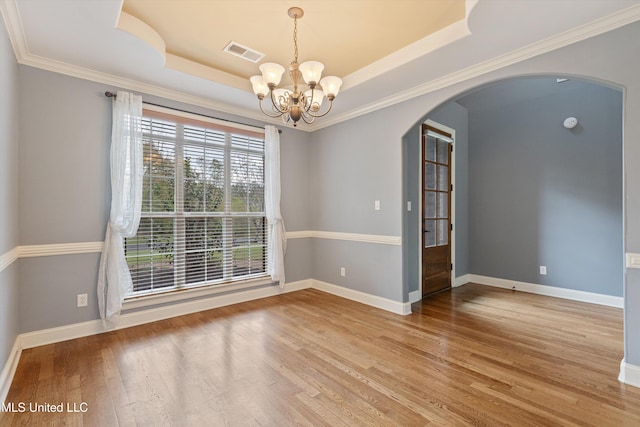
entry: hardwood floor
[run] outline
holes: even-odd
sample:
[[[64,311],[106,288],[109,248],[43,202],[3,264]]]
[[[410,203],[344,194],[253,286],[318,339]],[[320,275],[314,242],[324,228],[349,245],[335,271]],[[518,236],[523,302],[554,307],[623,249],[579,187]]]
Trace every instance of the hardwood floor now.
[[[24,403],[25,413],[0,412],[0,425],[143,426],[303,425],[346,426],[362,425],[405,426],[439,425],[532,426],[640,426],[640,390],[616,381],[623,353],[622,310],[470,284],[414,305],[414,314],[399,316],[317,291],[306,290],[24,351],[5,405]],[[29,404],[64,404],[63,413],[29,412]],[[81,412],[66,413],[67,404]]]

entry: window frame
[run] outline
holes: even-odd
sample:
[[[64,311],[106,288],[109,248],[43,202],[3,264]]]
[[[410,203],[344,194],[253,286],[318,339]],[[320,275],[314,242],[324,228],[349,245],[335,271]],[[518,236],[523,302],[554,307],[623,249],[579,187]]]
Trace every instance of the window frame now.
[[[143,211],[141,219],[165,217],[174,219],[173,259],[173,285],[159,288],[128,293],[122,306],[126,309],[219,293],[271,283],[272,281],[266,271],[266,261],[268,256],[269,240],[266,224],[266,210],[263,202],[262,211],[256,212],[250,211],[247,204],[247,212],[235,212],[231,209],[232,187],[232,170],[231,160],[233,153],[245,153],[247,157],[261,153],[262,157],[262,170],[263,200],[265,180],[264,171],[265,163],[264,130],[251,126],[232,123],[217,119],[149,104],[143,104],[143,119],[158,119],[175,124],[176,135],[173,142],[175,156],[174,161],[174,180],[173,211],[168,213]],[[224,272],[221,279],[211,279],[196,283],[186,283],[186,223],[189,218],[220,218],[223,223],[230,223],[233,218],[262,218],[263,237],[261,241],[264,245],[263,254],[263,271],[251,274],[235,276],[227,271],[231,266],[226,257],[232,256],[234,249],[234,232],[231,226],[221,233],[223,259],[222,264]],[[220,132],[224,132],[224,146],[216,145],[215,149],[224,151],[224,165],[224,200],[222,212],[185,212],[186,201],[184,199],[185,174],[184,151],[191,144],[194,148],[198,143],[190,144],[183,132],[185,126],[192,126]],[[232,134],[263,140],[262,149],[255,149],[249,140],[246,148],[234,147],[232,143]],[[251,252],[251,244],[246,249]]]

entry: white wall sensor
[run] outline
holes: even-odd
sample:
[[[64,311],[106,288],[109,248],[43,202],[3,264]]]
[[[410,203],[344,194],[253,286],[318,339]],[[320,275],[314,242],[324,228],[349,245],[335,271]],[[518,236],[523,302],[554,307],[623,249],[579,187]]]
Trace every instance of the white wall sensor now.
[[[564,127],[568,129],[571,129],[577,126],[578,122],[578,120],[574,117],[570,117],[566,119],[565,119],[563,123]]]

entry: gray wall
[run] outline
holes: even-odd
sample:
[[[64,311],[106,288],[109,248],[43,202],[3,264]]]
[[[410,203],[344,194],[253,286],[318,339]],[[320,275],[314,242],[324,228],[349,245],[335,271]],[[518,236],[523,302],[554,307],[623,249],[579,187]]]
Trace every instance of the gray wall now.
[[[25,66],[19,66],[20,102],[20,245],[29,245],[103,241],[109,211],[110,189],[108,165],[111,119],[111,100],[104,96],[104,91],[118,89]],[[96,287],[99,253],[78,255],[48,256],[20,260],[20,332],[26,332],[97,319]],[[282,210],[286,226],[291,231],[308,229],[308,166],[309,136],[301,131],[286,129],[281,136]],[[291,240],[285,263],[287,282],[310,278],[310,239]],[[252,124],[260,123],[143,94],[144,101]],[[75,308],[77,293],[88,293],[90,305],[86,308]]]
[[[583,76],[613,83],[625,88],[624,123],[625,185],[625,247],[627,252],[640,253],[640,198],[640,169],[633,166],[640,158],[640,123],[640,61],[640,23],[635,23],[610,32],[468,80],[412,99],[403,103],[314,132],[311,136],[313,162],[311,166],[312,182],[311,187],[315,197],[310,206],[319,212],[313,217],[314,225],[335,231],[362,232],[373,234],[402,234],[403,208],[402,138],[419,120],[441,104],[471,89],[487,83],[510,77],[542,74]],[[367,283],[343,283],[347,287],[358,286],[368,292],[406,302],[408,287],[403,286],[402,265],[402,250],[387,256],[384,263],[369,263],[368,277],[382,277]],[[625,355],[627,363],[640,365],[640,292],[640,274],[635,271],[627,271],[625,287]],[[312,271],[335,271],[336,266],[323,250]],[[374,195],[383,202],[383,212],[374,214],[370,209]],[[349,264],[362,254],[341,252],[346,256],[338,262]],[[389,284],[386,271],[397,271],[398,275]],[[349,243],[334,241],[329,244],[335,247]],[[343,187],[351,189],[348,194]]]
[[[297,162],[283,165],[283,176],[304,181],[286,184],[294,194],[283,195],[283,214],[287,222],[317,230],[401,236],[404,217],[402,155],[402,137],[423,118],[439,105],[472,88],[507,77],[547,73],[586,76],[611,82],[625,88],[624,120],[626,251],[640,253],[640,168],[633,167],[640,158],[640,93],[640,43],[640,24],[636,23],[611,32],[412,99],[403,103],[305,135],[288,131],[283,136],[283,151],[295,144],[309,145],[299,150],[308,154],[308,170]],[[20,203],[22,244],[53,243],[53,238],[101,240],[106,222],[107,185],[106,160],[109,108],[101,94],[106,87],[21,66],[20,73],[20,101],[31,105],[34,110],[21,108],[20,127],[29,134],[19,139],[30,157],[20,154],[20,176],[29,186],[21,184],[21,192],[33,191],[46,197],[43,202],[30,196]],[[399,301],[407,301],[408,287],[402,284],[403,251],[400,246],[313,239],[291,240],[296,261],[307,259],[300,265],[291,266],[291,254],[287,258],[288,280],[311,277]],[[93,282],[83,284],[83,290],[95,298],[95,260],[80,256],[72,269],[25,282],[27,269],[21,269],[20,285],[30,289],[21,293],[21,303],[29,300],[33,293],[68,293],[66,300],[74,301],[76,291],[71,275],[93,276]],[[640,273],[630,269],[625,277],[625,356],[628,363],[640,366]],[[29,327],[40,329],[75,321],[66,317],[64,306],[22,304],[31,312],[22,315],[54,319]],[[54,194],[66,201],[81,201],[81,206],[53,207],[51,218],[44,218],[39,212],[51,208],[44,202],[52,199],[36,186],[54,187],[56,183],[70,184],[66,195],[53,188]],[[73,151],[84,153],[97,168],[90,180],[85,176],[67,176],[88,169],[74,162],[86,160]],[[54,133],[58,150],[45,147]],[[340,282],[339,266],[346,266],[347,276]],[[381,200],[382,211],[373,211],[373,200]],[[36,147],[42,147],[52,158],[43,159]],[[43,257],[41,268],[34,263],[28,270],[48,267]],[[68,223],[79,217],[78,231]],[[71,230],[69,234],[58,233],[57,228]],[[90,144],[97,152],[86,149],[82,144]],[[80,191],[94,206],[78,196]],[[96,317],[88,311],[85,321]],[[44,171],[53,174],[45,180]],[[50,317],[41,312],[55,313]]]
[[[470,125],[470,233],[471,272],[475,274],[617,296],[622,296],[623,286],[622,171],[622,95],[621,91],[573,79],[559,85],[553,78],[540,79],[519,79],[487,87],[459,101],[469,107]],[[562,126],[563,119],[572,115],[579,119],[579,126],[570,131]],[[547,265],[547,275],[539,275],[539,265]]]
[[[421,232],[420,214],[421,210],[420,203],[421,160],[420,149],[420,125],[411,128],[402,138],[403,196],[402,254],[403,282],[403,296],[420,289],[421,272],[420,268],[421,246],[420,236]],[[407,203],[411,202],[411,211],[407,210]]]
[[[401,165],[401,144],[399,138],[408,129],[394,126],[393,116],[385,109],[311,133],[311,140],[310,191],[313,195],[311,202],[311,226],[313,230],[388,236],[401,236],[402,195],[398,172]],[[313,239],[312,278],[397,301],[407,301],[407,295],[402,286],[402,247],[375,243],[362,243],[339,240]],[[340,277],[340,267],[346,267],[346,277]],[[374,210],[374,200],[379,200],[381,209]]]
[[[455,167],[455,186],[454,190],[455,206],[455,276],[459,277],[469,273],[469,235],[468,180],[468,117],[467,108],[453,101],[444,104],[428,114],[420,123],[429,119],[455,130],[455,145],[454,149]],[[403,173],[405,197],[404,207],[407,201],[411,201],[413,210],[405,212],[403,231],[403,250],[405,254],[406,270],[409,292],[419,290],[419,283],[421,279],[420,262],[421,253],[420,238],[421,229],[420,220],[420,191],[421,169],[420,132],[421,124],[413,127],[403,138]]]
[[[0,94],[0,161],[0,256],[5,255],[18,246],[18,226],[19,222],[18,207],[18,158],[19,154],[18,141],[18,89],[17,78],[18,74],[16,60],[4,26],[4,22],[0,18]],[[0,370],[4,367],[19,330],[18,323],[18,262],[14,262],[0,272]]]

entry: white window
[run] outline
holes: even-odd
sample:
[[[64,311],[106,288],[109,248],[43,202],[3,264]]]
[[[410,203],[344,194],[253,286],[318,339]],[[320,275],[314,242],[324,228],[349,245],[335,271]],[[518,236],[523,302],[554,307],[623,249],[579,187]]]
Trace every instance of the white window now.
[[[264,133],[249,128],[189,114],[176,115],[170,110],[145,105],[143,121],[144,173],[142,215],[137,235],[125,240],[125,253],[133,281],[133,296],[203,285],[218,285],[266,276],[267,240],[264,200]]]

